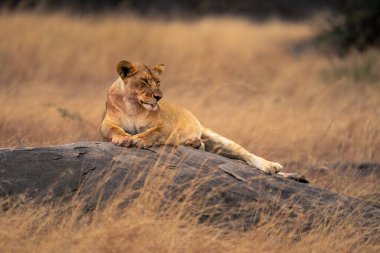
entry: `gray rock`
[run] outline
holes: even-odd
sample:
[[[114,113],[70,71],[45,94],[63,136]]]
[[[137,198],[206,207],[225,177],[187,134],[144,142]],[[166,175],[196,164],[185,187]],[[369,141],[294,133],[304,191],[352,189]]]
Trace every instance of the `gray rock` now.
[[[163,210],[178,205],[183,205],[184,215],[190,214],[198,218],[200,222],[207,222],[215,225],[245,229],[254,225],[263,217],[274,215],[283,217],[287,224],[296,224],[299,229],[308,230],[314,222],[337,223],[341,221],[351,225],[367,238],[380,234],[380,209],[378,205],[372,205],[362,201],[312,186],[300,183],[277,176],[267,175],[241,162],[203,151],[181,146],[177,148],[165,146],[145,150],[132,148],[124,148],[105,142],[83,142],[49,147],[0,149],[0,197],[15,203],[21,199],[53,204],[69,203],[73,198],[82,200],[84,212],[90,212],[96,208],[101,208],[123,191],[123,200],[119,208],[125,208],[144,191],[155,189],[161,192],[160,204]]]

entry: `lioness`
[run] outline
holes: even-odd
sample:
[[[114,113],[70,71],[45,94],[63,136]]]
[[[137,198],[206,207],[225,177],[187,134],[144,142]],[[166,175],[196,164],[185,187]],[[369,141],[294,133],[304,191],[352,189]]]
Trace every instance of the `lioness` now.
[[[115,144],[128,147],[133,146],[140,148],[146,148],[156,145],[166,144],[175,145],[184,145],[202,149],[205,147],[204,142],[212,143],[215,151],[215,147],[221,152],[244,161],[250,165],[266,173],[271,174],[278,173],[283,167],[278,163],[268,161],[249,152],[234,142],[222,136],[203,126],[199,121],[190,111],[177,105],[161,100],[163,96],[160,86],[160,75],[165,71],[165,67],[162,63],[151,68],[141,63],[133,63],[126,61],[122,61],[117,64],[116,70],[120,77],[112,84],[109,90],[106,103],[106,109],[101,126],[101,134],[107,140]],[[300,179],[293,173],[279,173],[281,175],[295,179]]]

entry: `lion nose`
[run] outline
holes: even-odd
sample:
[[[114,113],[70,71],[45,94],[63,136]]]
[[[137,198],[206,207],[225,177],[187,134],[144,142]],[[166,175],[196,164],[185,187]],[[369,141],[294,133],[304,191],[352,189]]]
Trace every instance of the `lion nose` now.
[[[152,96],[158,101],[162,98],[162,96],[157,94]]]

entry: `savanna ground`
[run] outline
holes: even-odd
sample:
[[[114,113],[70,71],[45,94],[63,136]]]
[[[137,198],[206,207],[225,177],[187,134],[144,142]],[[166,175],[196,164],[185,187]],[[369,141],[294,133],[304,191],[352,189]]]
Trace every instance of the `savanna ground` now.
[[[344,58],[323,54],[314,48],[310,42],[316,33],[315,21],[296,23],[274,20],[258,23],[233,17],[212,17],[189,21],[152,19],[130,16],[94,16],[80,17],[61,14],[48,14],[2,13],[0,17],[1,38],[0,43],[0,147],[35,146],[59,144],[85,140],[100,140],[99,130],[107,89],[117,77],[115,66],[119,60],[140,61],[150,65],[165,63],[166,71],[162,77],[163,99],[174,101],[188,108],[207,126],[239,143],[251,151],[266,158],[286,165],[286,170],[303,172],[306,165],[340,162],[380,162],[380,51],[371,50],[361,54],[353,52]],[[298,232],[284,232],[278,225],[282,220],[264,224],[244,233],[221,230],[174,217],[161,215],[152,208],[147,208],[138,201],[122,215],[116,213],[110,208],[97,214],[94,220],[78,222],[73,212],[63,219],[58,217],[56,208],[28,205],[22,209],[2,213],[0,217],[0,252],[253,252],[350,252],[355,251],[378,252],[380,245],[359,244],[348,228],[317,225],[308,233],[298,235],[296,240],[290,235]],[[327,179],[311,178],[314,185],[355,197],[380,192],[379,180],[372,176],[357,180],[348,174]]]

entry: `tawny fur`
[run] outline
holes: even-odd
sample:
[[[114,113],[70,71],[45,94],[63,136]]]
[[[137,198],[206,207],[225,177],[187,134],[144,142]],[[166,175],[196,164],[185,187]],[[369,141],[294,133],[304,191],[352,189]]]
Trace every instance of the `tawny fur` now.
[[[203,126],[199,121],[190,111],[175,104],[160,100],[162,93],[160,89],[160,76],[164,70],[164,65],[161,64],[153,67],[149,67],[140,63],[132,63],[125,61],[121,61],[117,66],[117,71],[120,77],[112,84],[107,96],[106,109],[101,126],[101,133],[105,139],[115,144],[123,146],[134,146],[140,148],[146,148],[156,145],[168,144],[171,145],[182,145],[191,146],[195,148],[204,148],[204,141],[212,142],[219,152],[229,154],[268,174],[274,174],[280,171],[283,167],[278,163],[270,162],[249,152],[241,146]]]

